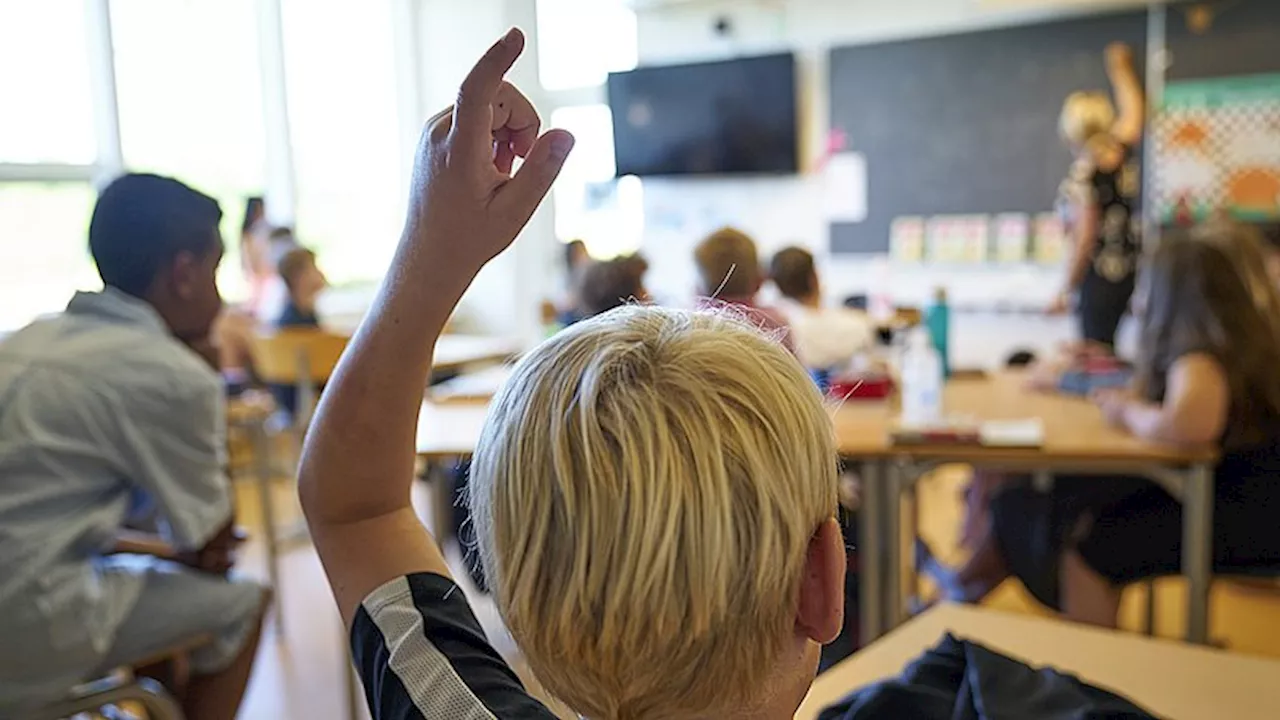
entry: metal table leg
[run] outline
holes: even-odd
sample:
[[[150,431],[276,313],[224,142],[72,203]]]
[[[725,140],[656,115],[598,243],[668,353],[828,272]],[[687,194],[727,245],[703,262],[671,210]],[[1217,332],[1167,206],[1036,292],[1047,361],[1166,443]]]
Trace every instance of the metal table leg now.
[[[884,632],[889,632],[905,622],[906,618],[903,584],[903,545],[901,516],[905,469],[901,462],[891,461],[886,463],[885,480],[884,510],[885,566],[883,573],[885,584]]]
[[[1182,568],[1188,582],[1188,611],[1187,640],[1192,643],[1207,644],[1209,639],[1208,628],[1209,595],[1212,577],[1213,536],[1214,475],[1211,467],[1197,466],[1186,472],[1182,490],[1183,500],[1183,547]]]
[[[880,527],[885,505],[883,498],[885,491],[883,484],[886,479],[882,463],[872,460],[862,462],[861,477],[861,505],[859,515],[860,538],[858,547],[860,636],[861,644],[865,646],[882,635],[884,614],[883,567],[884,537]]]

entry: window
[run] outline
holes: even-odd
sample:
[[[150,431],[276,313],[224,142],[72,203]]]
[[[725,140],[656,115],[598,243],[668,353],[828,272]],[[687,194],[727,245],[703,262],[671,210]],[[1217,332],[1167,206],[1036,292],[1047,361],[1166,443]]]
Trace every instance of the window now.
[[[389,0],[372,0],[360,3],[317,3],[309,0],[285,0],[282,5],[287,96],[297,187],[298,234],[300,241],[315,248],[328,277],[337,283],[378,278],[385,273],[402,227],[407,189],[402,177],[394,38]]]
[[[37,2],[0,2],[0,96],[4,101],[4,110],[0,112],[0,162],[91,164],[96,156],[84,0],[41,0]]]
[[[115,0],[111,5],[121,139],[126,168],[172,176],[218,199],[223,211],[222,231],[229,255],[221,266],[219,281],[229,299],[243,298],[248,288],[238,261],[238,239],[246,197],[262,194],[265,178],[265,142],[255,0]]]
[[[539,72],[542,85],[549,91],[603,85],[610,71],[632,70],[637,64],[637,30],[635,13],[619,0],[537,0],[537,16]]]
[[[100,289],[101,284],[88,251],[87,229],[95,194],[86,183],[0,183],[0,288],[0,329],[12,330],[24,325],[37,316],[56,312],[64,308],[74,291]]]
[[[563,241],[581,239],[586,243],[591,254],[601,259],[636,251],[640,247],[643,229],[643,198],[641,181],[633,176],[614,180],[615,168],[611,112],[606,105],[585,105],[560,108],[551,113],[551,125],[569,130],[577,140],[574,150],[557,180],[554,198],[556,235]]]

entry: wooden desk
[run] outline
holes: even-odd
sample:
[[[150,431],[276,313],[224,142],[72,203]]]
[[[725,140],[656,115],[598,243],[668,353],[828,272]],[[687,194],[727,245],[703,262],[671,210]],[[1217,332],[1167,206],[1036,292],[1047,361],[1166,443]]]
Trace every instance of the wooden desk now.
[[[845,402],[833,415],[838,448],[845,459],[861,463],[864,477],[860,567],[863,577],[860,612],[864,638],[871,639],[905,621],[903,558],[900,500],[913,494],[916,478],[943,463],[963,463],[1036,474],[1040,482],[1051,483],[1053,473],[1137,474],[1153,478],[1184,503],[1183,570],[1188,579],[1189,604],[1188,640],[1202,643],[1208,640],[1208,595],[1211,576],[1213,473],[1218,451],[1211,447],[1185,449],[1148,443],[1107,425],[1096,407],[1086,399],[1028,391],[1019,373],[1000,373],[985,379],[959,380],[948,383],[944,397],[946,412],[980,421],[1041,418],[1045,429],[1043,446],[1035,449],[948,445],[895,445],[890,438],[895,415],[887,403]]]
[[[945,605],[932,609],[860,651],[818,678],[796,716],[798,720],[816,718],[821,709],[843,698],[852,690],[899,674],[910,661],[936,644],[946,631],[981,643],[1033,666],[1049,665],[1125,696],[1159,716],[1189,720],[1243,720],[1275,718],[1280,703],[1280,662],[1225,653],[1215,650],[1029,616],[1015,615],[973,607]]]
[[[433,358],[433,370],[444,372],[455,372],[472,365],[502,363],[519,354],[523,349],[518,341],[507,338],[461,335],[441,335],[437,342]]]
[[[488,407],[487,403],[441,403],[424,402],[420,413],[417,431],[416,450],[418,457],[427,460],[443,460],[470,457],[477,446]]]
[[[438,384],[428,389],[427,399],[435,404],[455,403],[488,403],[511,375],[512,367],[508,365],[498,365],[474,372],[469,372]]]

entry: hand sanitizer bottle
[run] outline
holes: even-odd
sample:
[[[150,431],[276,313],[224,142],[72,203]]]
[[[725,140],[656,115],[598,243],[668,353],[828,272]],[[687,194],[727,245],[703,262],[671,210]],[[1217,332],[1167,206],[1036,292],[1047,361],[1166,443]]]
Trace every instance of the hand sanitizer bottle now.
[[[934,346],[929,330],[921,325],[911,331],[902,361],[901,379],[902,385],[902,425],[914,427],[924,427],[938,425],[943,419],[942,397],[944,380],[944,371],[941,358]]]

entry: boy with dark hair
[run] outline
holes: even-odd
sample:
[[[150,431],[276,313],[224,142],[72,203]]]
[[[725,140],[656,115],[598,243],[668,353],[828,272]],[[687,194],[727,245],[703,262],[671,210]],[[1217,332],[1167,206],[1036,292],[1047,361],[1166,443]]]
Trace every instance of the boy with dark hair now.
[[[801,247],[787,247],[775,254],[770,262],[770,276],[784,298],[779,307],[789,323],[800,361],[812,371],[843,370],[857,354],[873,347],[876,339],[876,329],[865,313],[846,307],[823,307],[821,287],[813,255]]]
[[[591,264],[584,272],[579,287],[580,308],[585,317],[592,317],[629,303],[647,301],[648,295],[642,278],[647,269],[647,262],[637,254]]]
[[[237,542],[225,465],[223,388],[207,357],[210,329],[222,305],[214,277],[223,249],[217,226],[222,215],[215,201],[175,180],[151,175],[128,175],[115,180],[100,196],[89,228],[89,245],[105,287],[100,293],[77,293],[62,316],[34,323],[0,343],[0,587],[0,638],[22,653],[0,653],[0,716],[57,699],[72,687],[110,669],[148,659],[174,645],[205,634],[214,639],[191,654],[193,677],[183,704],[188,719],[233,719],[250,675],[267,593],[262,587],[227,577]],[[161,538],[121,530],[140,509],[140,498],[158,518]]]

